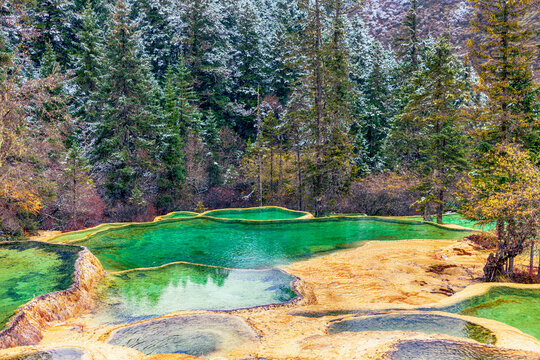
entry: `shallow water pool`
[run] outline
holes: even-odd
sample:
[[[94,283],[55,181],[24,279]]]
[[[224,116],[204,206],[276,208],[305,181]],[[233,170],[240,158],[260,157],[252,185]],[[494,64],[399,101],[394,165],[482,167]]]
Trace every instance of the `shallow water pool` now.
[[[6,326],[8,321],[18,307],[26,303],[36,296],[44,294],[68,289],[73,284],[74,266],[81,248],[77,246],[67,246],[29,241],[0,243],[0,331]]]
[[[487,346],[465,343],[437,340],[415,340],[411,341],[404,341],[394,346],[395,350],[382,357],[385,360],[538,360],[538,356],[533,354],[521,353]]]
[[[496,320],[502,322],[519,329],[528,334],[540,339],[540,289],[519,289],[501,286],[491,288],[487,293],[474,297],[447,308],[441,309],[443,311]]]
[[[263,207],[261,208],[237,209],[229,209],[209,211],[203,214],[204,216],[208,216],[226,219],[230,219],[263,220],[279,220],[296,219],[310,214],[306,212],[297,211],[276,207]]]
[[[154,269],[130,271],[118,274],[108,275],[100,281],[97,290],[99,301],[97,319],[105,323],[128,323],[155,317],[182,310],[229,310],[281,303],[294,299],[298,295],[291,290],[293,277],[277,269],[263,270],[236,270],[187,264],[174,264]]]
[[[391,221],[369,218],[339,219],[327,219],[251,222],[215,220],[195,217],[187,219],[167,220],[144,224],[130,225],[101,232],[74,243],[86,246],[97,256],[106,269],[118,271],[139,268],[153,267],[179,261],[232,268],[256,269],[288,264],[321,253],[354,246],[363,241],[370,240],[439,239],[461,239],[469,233],[411,221],[407,222]]]
[[[205,356],[222,351],[226,351],[241,345],[247,341],[256,339],[257,333],[239,317],[219,314],[204,314],[202,315],[188,315],[163,319],[152,320],[122,328],[113,332],[107,342],[115,345],[131,347],[147,355],[163,353],[182,353],[197,356]]]
[[[470,338],[479,342],[493,344],[496,340],[494,334],[489,330],[481,326],[460,319],[433,314],[417,314],[395,313],[358,317],[334,322],[330,325],[328,330],[329,334],[334,334],[342,332],[385,331],[405,331],[420,332],[428,334],[444,334],[453,336]]]

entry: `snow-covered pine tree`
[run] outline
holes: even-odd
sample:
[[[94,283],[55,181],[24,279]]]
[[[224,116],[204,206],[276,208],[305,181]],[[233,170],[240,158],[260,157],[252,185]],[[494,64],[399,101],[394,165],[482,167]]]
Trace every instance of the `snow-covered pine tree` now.
[[[76,11],[74,2],[70,0],[42,0],[33,2],[30,8],[29,14],[32,21],[33,25],[40,35],[31,39],[31,45],[32,59],[39,64],[46,50],[47,44],[51,44],[60,65],[63,69],[69,69],[72,65],[72,56],[77,50],[77,45],[76,30],[80,23],[80,18]]]
[[[78,34],[79,44],[79,51],[75,57],[75,69],[73,81],[75,89],[71,105],[71,112],[78,122],[82,138],[88,140],[91,136],[87,133],[95,121],[98,112],[97,103],[91,97],[98,89],[98,84],[101,72],[103,57],[103,32],[99,30],[97,16],[90,4],[86,6],[82,15],[82,27]]]
[[[235,129],[242,137],[253,137],[255,133],[255,117],[253,111],[257,106],[257,101],[259,88],[263,97],[268,90],[263,87],[264,75],[264,64],[265,60],[263,54],[261,34],[262,30],[260,26],[261,21],[258,14],[251,1],[247,0],[241,0],[235,2],[237,14],[237,26],[230,34],[230,44],[232,51],[229,68],[235,70],[231,73],[233,85],[230,94],[230,99],[234,103],[235,123]]]
[[[96,130],[97,135],[92,147],[92,159],[101,176],[107,178],[104,182],[106,196],[111,205],[120,205],[127,209],[133,207],[134,211],[126,211],[120,216],[129,220],[137,213],[135,204],[130,202],[136,189],[144,194],[145,199],[150,196],[153,189],[155,169],[154,152],[160,146],[156,142],[164,128],[159,126],[159,112],[156,106],[156,86],[152,79],[149,67],[145,61],[141,59],[137,47],[140,40],[135,30],[135,25],[129,18],[129,9],[124,0],[118,0],[111,18],[106,38],[103,72],[95,97],[100,103],[100,115]]]
[[[230,86],[231,73],[235,70],[228,68],[230,53],[228,34],[223,25],[222,20],[225,13],[217,0],[191,0],[180,5],[183,27],[181,37],[183,59],[187,70],[191,73],[193,87],[201,102],[201,109],[215,113],[222,122],[233,121],[230,115],[231,104],[229,99],[226,95]]]
[[[169,17],[166,12],[170,7],[170,0],[131,0],[132,17],[135,19],[140,36],[143,49],[145,54],[149,59],[152,71],[156,78],[161,79],[165,73],[169,65],[177,61],[180,50],[180,44],[175,40],[174,35],[175,31],[172,27],[169,21]]]
[[[392,86],[392,74],[396,67],[396,63],[392,52],[384,47],[370,35],[369,31],[360,15],[354,15],[348,20],[346,35],[350,68],[349,77],[352,83],[352,108],[354,120],[351,131],[355,138],[354,144],[355,162],[358,175],[364,175],[370,172],[383,170],[386,165],[386,145],[393,115]]]

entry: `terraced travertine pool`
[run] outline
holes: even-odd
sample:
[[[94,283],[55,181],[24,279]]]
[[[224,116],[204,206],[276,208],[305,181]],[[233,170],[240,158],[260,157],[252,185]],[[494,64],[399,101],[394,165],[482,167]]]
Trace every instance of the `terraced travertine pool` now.
[[[404,313],[389,313],[385,314],[380,314],[356,317],[350,319],[340,320],[332,323],[328,330],[330,335],[342,332],[385,331],[404,331],[419,332],[427,334],[444,334],[459,337],[463,337],[472,339],[482,343],[495,344],[496,338],[490,330],[482,326],[460,319],[436,314],[422,313],[416,313],[412,314]]]
[[[465,315],[496,320],[517,328],[528,334],[540,339],[540,289],[518,289],[510,287],[498,286],[490,289],[484,294],[470,298],[453,306],[441,309],[443,311]]]
[[[38,295],[64,290],[70,287],[73,282],[74,266],[78,254],[82,249],[77,246],[67,246],[37,242],[11,242],[9,243],[0,243],[0,330],[4,329],[9,319],[13,316],[16,309]]]
[[[287,264],[325,252],[356,246],[367,240],[442,239],[459,239],[465,236],[466,232],[447,229],[429,224],[410,222],[389,221],[364,217],[354,218],[338,218],[289,221],[260,221],[224,220],[196,217],[192,218],[160,221],[146,224],[134,224],[99,232],[84,239],[72,243],[88,247],[94,255],[98,257],[105,269],[113,271],[152,267],[179,261],[199,264],[232,268],[255,269]]]
[[[443,224],[451,224],[482,231],[490,231],[495,229],[495,223],[483,224],[479,224],[475,221],[465,219],[461,214],[455,213],[443,214]],[[404,218],[420,221],[423,221],[423,216],[409,216]]]
[[[293,277],[277,269],[259,270],[239,270],[179,263],[153,269],[135,270],[107,275],[98,285],[97,292],[99,303],[98,317],[101,322],[113,324],[128,323],[161,316],[183,310],[231,310],[287,302],[298,296],[291,288]]]
[[[187,310],[233,310],[289,302],[299,296],[292,288],[296,278],[274,267],[285,265],[337,250],[361,246],[363,242],[371,240],[391,241],[413,239],[458,240],[471,232],[400,218],[379,218],[349,215],[315,219],[308,213],[271,208],[239,210],[233,209],[212,211],[204,213],[178,212],[159,217],[153,223],[135,224],[107,224],[91,229],[60,235],[51,241],[87,246],[108,272],[95,288],[98,306],[91,315],[90,326],[101,327],[111,325],[117,328],[105,339],[111,344],[132,347],[146,354],[174,352],[202,355],[216,354],[256,338],[257,334],[243,318],[229,315],[208,313],[181,315],[172,313]],[[487,328],[455,317],[430,314],[428,310],[421,314],[395,314],[391,313],[360,317],[332,322],[327,333],[378,331],[409,331],[465,337],[484,343],[494,343],[495,337]],[[38,289],[39,293],[66,289],[71,285],[76,254],[82,247],[58,245],[41,248],[10,249],[12,259],[43,258],[38,267],[14,280],[17,285],[1,278],[4,273],[14,273],[0,266],[0,284],[4,281],[11,288]],[[499,318],[480,312],[487,300],[473,298],[468,302],[444,311],[497,319],[522,329],[523,323],[531,323],[531,318],[523,317],[511,322],[510,316]],[[441,343],[403,344],[402,355],[427,346],[425,353],[435,359],[441,352]],[[498,359],[498,353],[486,348],[473,348],[470,352],[473,359],[478,354],[489,359]],[[450,350],[456,359],[466,359],[470,351],[455,351],[451,345]],[[35,274],[55,286],[39,289]],[[22,296],[19,305],[32,298],[26,291],[27,297]],[[525,295],[529,302],[538,294]],[[523,297],[523,292],[510,295]],[[522,313],[535,314],[527,309]],[[526,332],[535,335],[534,329]]]

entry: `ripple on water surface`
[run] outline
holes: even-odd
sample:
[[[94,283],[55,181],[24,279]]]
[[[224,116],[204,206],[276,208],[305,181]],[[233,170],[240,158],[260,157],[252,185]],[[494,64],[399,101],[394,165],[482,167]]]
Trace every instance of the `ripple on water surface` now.
[[[519,329],[528,334],[540,339],[540,289],[519,289],[502,286],[498,286],[490,289],[485,294],[468,299],[453,306],[441,310],[444,311],[466,315],[496,320],[502,322]]]
[[[201,315],[190,315],[161,319],[152,320],[118,329],[112,333],[107,342],[116,345],[133,348],[147,355],[163,353],[182,353],[197,356],[206,356],[217,352],[229,350],[239,346],[247,341],[255,339],[257,335],[252,328],[239,317],[221,314],[203,314]]]
[[[179,261],[232,268],[250,268],[254,269],[286,264],[324,252],[343,248],[362,241],[371,240],[438,239],[461,239],[468,232],[454,231],[427,224],[391,222],[365,218],[351,219],[304,220],[283,222],[233,223],[203,218],[193,218],[181,220],[168,220],[145,224],[127,226],[98,233],[78,243],[86,246],[98,257],[105,268],[109,270],[123,270],[153,267]]]
[[[388,360],[539,360],[538,355],[527,353],[515,352],[510,350],[506,350],[480,345],[448,341],[434,340],[415,340],[411,341],[404,341],[394,345],[395,349],[382,358]]]
[[[97,314],[97,320],[106,323],[128,323],[155,317],[182,310],[228,310],[287,302],[298,296],[291,289],[293,277],[277,269],[261,270],[236,270],[179,263],[153,269],[131,271],[106,276],[98,285],[98,296],[100,304]]]
[[[393,314],[382,314],[366,316],[343,320],[332,323],[329,327],[329,334],[344,332],[381,331],[405,331],[420,332],[428,334],[444,334],[452,336],[470,338],[483,343],[495,343],[496,339],[493,333],[488,329],[476,324],[461,319],[433,314],[418,314],[397,313]]]
[[[20,242],[0,243],[0,331],[4,328],[9,319],[17,308],[31,300],[35,296],[68,289],[73,283],[74,265],[81,247],[42,243],[38,242]]]

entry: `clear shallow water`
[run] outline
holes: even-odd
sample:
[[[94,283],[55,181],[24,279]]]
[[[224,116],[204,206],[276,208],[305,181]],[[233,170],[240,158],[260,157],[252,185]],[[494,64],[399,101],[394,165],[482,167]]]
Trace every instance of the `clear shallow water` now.
[[[230,310],[286,302],[291,300],[297,296],[290,288],[293,277],[279,270],[234,270],[185,264],[174,264],[151,270],[131,271],[115,275],[108,275],[98,285],[99,306],[97,312],[97,320],[103,323],[128,323],[155,317],[182,310]]]
[[[262,208],[238,209],[230,209],[210,211],[203,214],[206,216],[228,219],[236,219],[259,220],[271,220],[296,219],[307,215],[309,213],[273,207],[264,207]]]
[[[469,299],[448,308],[440,309],[443,311],[496,320],[502,322],[519,329],[528,334],[540,339],[540,289],[516,289],[508,287],[493,287],[486,294]]]
[[[107,270],[123,270],[152,267],[179,261],[232,268],[265,268],[277,265],[286,264],[324,252],[349,247],[353,244],[367,240],[442,239],[462,239],[468,232],[450,230],[427,224],[408,222],[385,221],[367,218],[284,221],[273,221],[252,223],[232,220],[227,221],[202,218],[190,219],[168,220],[145,224],[131,225],[98,233],[75,243],[86,246],[96,255]]]
[[[417,340],[413,341],[404,341],[394,346],[395,349],[382,358],[385,360],[538,360],[538,355],[521,353],[479,345],[447,341],[431,340]]]
[[[9,319],[17,308],[31,300],[35,296],[68,289],[73,283],[74,265],[81,247],[33,242],[17,242],[15,243],[0,243],[0,330],[4,329]]]
[[[466,220],[462,215],[455,213],[447,214],[443,215],[443,224],[452,224],[483,231],[490,231],[495,229],[495,224],[476,225],[476,221]],[[411,216],[406,218],[415,220],[422,221],[422,216]]]
[[[41,351],[29,354],[3,357],[0,357],[1,360],[79,360],[83,358],[84,354],[82,350],[75,348],[61,348],[45,351]]]
[[[125,327],[113,332],[107,342],[115,345],[131,347],[147,355],[162,353],[183,353],[196,356],[206,356],[219,351],[226,351],[236,347],[247,341],[256,338],[256,333],[240,317],[218,314],[205,314],[203,315],[189,315],[163,319],[151,320],[143,323]]]
[[[385,331],[407,331],[420,332],[428,334],[444,334],[453,336],[470,338],[479,342],[493,344],[497,340],[491,331],[481,326],[459,319],[431,314],[385,314],[342,320],[331,324],[328,330],[330,335],[342,332]]]

